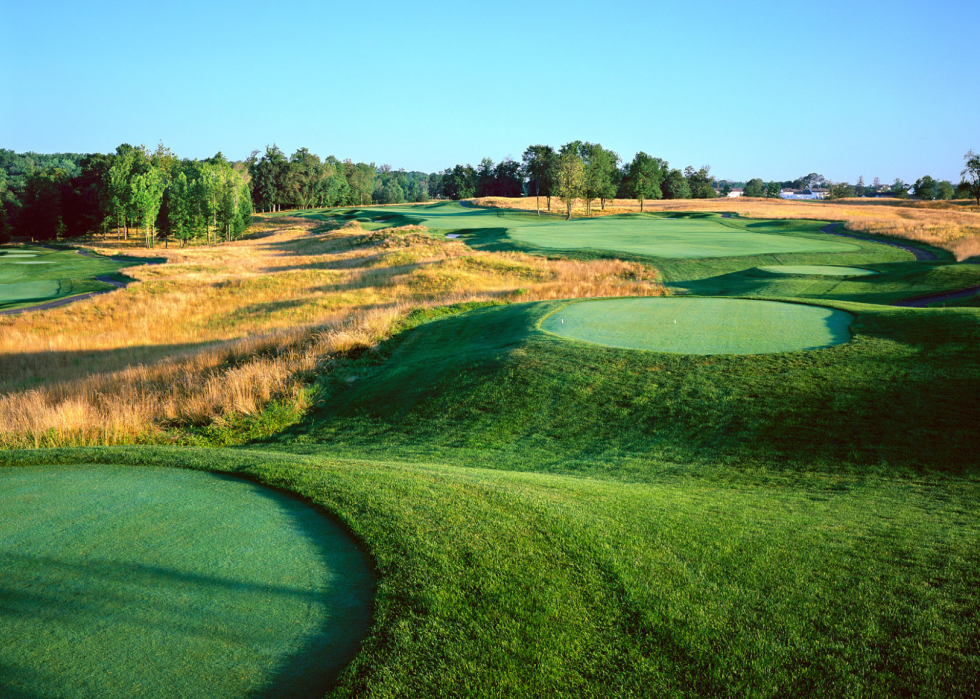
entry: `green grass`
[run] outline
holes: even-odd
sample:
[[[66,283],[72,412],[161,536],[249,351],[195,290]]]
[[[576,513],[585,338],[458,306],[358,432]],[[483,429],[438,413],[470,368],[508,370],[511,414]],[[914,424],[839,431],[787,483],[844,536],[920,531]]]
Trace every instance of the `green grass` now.
[[[826,265],[820,266],[801,266],[784,265],[782,266],[768,266],[760,267],[761,270],[779,274],[804,275],[833,276],[867,276],[877,274],[875,271],[861,268]]]
[[[313,509],[292,498],[246,481],[176,469],[73,465],[0,469],[0,584],[3,613],[0,617],[0,693],[5,697],[161,697],[322,696],[356,652],[369,624],[373,577],[360,551],[340,528]]]
[[[843,311],[809,305],[735,299],[701,298],[634,298],[630,299],[606,299],[571,303],[559,308],[540,323],[543,330],[566,338],[618,348],[698,355],[776,353],[819,348],[847,342],[850,338],[848,329],[853,316]]]
[[[457,231],[475,248],[584,258],[616,256],[648,263],[679,293],[788,301],[794,312],[818,305],[850,317],[850,341],[809,351],[708,356],[624,349],[571,340],[546,331],[560,314],[635,301],[468,306],[417,312],[377,351],[331,361],[308,390],[316,405],[303,417],[277,404],[277,414],[232,419],[199,440],[225,444],[254,440],[246,449],[121,448],[0,453],[0,465],[88,464],[171,466],[232,473],[300,495],[334,514],[368,553],[379,576],[372,625],[360,652],[339,678],[333,697],[784,697],[973,697],[980,694],[980,481],[976,448],[980,434],[980,312],[976,308],[910,309],[882,305],[901,298],[980,284],[976,266],[915,262],[903,251],[862,240],[839,252],[788,252],[681,259],[577,247],[561,251],[519,239],[524,233],[559,223],[553,216],[439,205],[300,212],[313,218],[357,219],[367,229],[424,222],[435,236]],[[839,240],[818,232],[823,222],[769,222],[696,215],[669,225],[727,227],[733,236],[762,235],[793,246]],[[758,268],[773,265],[858,267],[879,273],[862,277],[775,273]],[[641,301],[705,309],[718,300],[749,309],[770,308],[757,300],[684,298]],[[751,338],[774,331],[758,317]],[[666,215],[641,218],[657,225]]]
[[[852,341],[822,349],[779,354],[701,356],[625,350],[571,341],[541,330],[538,323],[566,304],[561,301],[489,307],[435,320],[402,333],[377,353],[336,367],[319,385],[323,402],[302,421],[273,440],[283,448],[321,453],[351,453],[383,459],[415,458],[486,467],[585,474],[643,480],[654,464],[686,473],[707,467],[891,474],[933,472],[973,473],[976,463],[975,446],[980,410],[980,366],[974,357],[980,337],[980,316],[972,309],[910,309],[838,302],[823,303],[853,315]]]
[[[941,484],[837,474],[737,473],[677,476],[650,464],[650,482],[638,483],[416,463],[357,461],[261,452],[132,448],[0,454],[5,463],[107,462],[183,466],[236,473],[295,492],[337,514],[372,555],[380,575],[373,628],[334,696],[393,697],[425,696],[726,697],[762,696],[971,697],[980,689],[978,658],[978,522],[973,513],[977,483],[951,480]]]
[[[24,246],[0,246],[0,310],[8,310],[96,291],[112,290],[115,286],[95,279],[99,276],[116,276],[120,269],[151,261],[143,258],[135,258],[125,261],[119,261],[104,257],[92,257],[80,255],[73,249],[61,250]]]

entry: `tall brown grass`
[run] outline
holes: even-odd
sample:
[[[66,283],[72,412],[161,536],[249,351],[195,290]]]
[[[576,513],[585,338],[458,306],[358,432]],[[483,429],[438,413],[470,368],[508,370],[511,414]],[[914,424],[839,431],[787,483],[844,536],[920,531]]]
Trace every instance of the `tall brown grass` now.
[[[892,199],[853,199],[830,201],[783,200],[744,198],[722,198],[709,200],[646,200],[643,211],[717,211],[736,212],[746,217],[777,219],[813,219],[845,222],[846,230],[888,236],[927,243],[950,251],[960,260],[980,255],[980,208],[966,201],[948,202],[920,202]],[[593,215],[606,215],[639,212],[639,201],[616,199],[607,201],[605,210],[593,206]],[[508,199],[502,198],[486,198],[473,201],[478,205],[533,210],[536,206],[533,198]],[[575,215],[585,215],[584,202],[578,201],[572,210]],[[553,199],[553,209],[558,210]]]
[[[457,241],[440,241],[415,227],[366,232],[356,224],[315,226],[304,219],[260,217],[252,238],[218,247],[157,250],[169,263],[127,270],[139,283],[128,288],[60,308],[0,318],[0,447],[110,444],[182,441],[188,428],[218,424],[238,416],[256,415],[274,400],[305,408],[307,380],[350,352],[371,350],[390,335],[410,310],[471,301],[516,300],[526,301],[570,297],[664,294],[653,270],[637,264],[614,261],[559,261],[521,254],[478,252]],[[115,240],[91,245],[104,254],[128,253],[127,243]]]

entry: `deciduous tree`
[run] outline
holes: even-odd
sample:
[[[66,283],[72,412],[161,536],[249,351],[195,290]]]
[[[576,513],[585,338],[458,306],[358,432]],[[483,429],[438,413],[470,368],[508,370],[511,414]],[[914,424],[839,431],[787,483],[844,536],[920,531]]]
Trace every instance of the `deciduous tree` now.
[[[579,151],[580,142],[575,141],[562,146],[556,159],[552,174],[553,194],[565,203],[567,215],[565,220],[571,220],[574,200],[582,196],[583,186],[585,176],[583,163]]]
[[[627,166],[623,179],[622,188],[627,197],[638,199],[640,203],[640,211],[643,212],[645,199],[660,199],[663,195],[661,188],[662,172],[658,160],[641,151],[639,151]]]

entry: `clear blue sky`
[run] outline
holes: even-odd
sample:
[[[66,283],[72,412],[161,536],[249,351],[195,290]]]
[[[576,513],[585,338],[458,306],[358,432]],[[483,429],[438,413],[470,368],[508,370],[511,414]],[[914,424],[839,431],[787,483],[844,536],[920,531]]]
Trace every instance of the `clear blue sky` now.
[[[6,61],[0,77],[0,147],[41,152],[106,152],[123,142],[153,146],[161,139],[181,157],[206,157],[218,151],[235,160],[275,141],[287,154],[304,145],[316,153],[430,172],[488,157],[520,156],[527,144],[597,141],[628,159],[639,149],[667,159],[676,167],[710,164],[716,177],[788,179],[814,171],[836,180],[913,180],[924,174],[957,181],[964,151],[980,148],[980,89],[975,80],[980,9],[978,0],[855,2],[577,2],[318,2],[185,2],[0,0],[0,33]]]

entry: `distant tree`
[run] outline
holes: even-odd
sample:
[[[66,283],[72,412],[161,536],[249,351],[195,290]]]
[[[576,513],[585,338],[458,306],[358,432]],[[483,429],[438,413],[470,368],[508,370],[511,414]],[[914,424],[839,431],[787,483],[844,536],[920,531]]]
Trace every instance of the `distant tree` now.
[[[937,187],[938,183],[930,176],[926,175],[918,179],[913,186],[916,197],[923,200],[935,200],[938,195]]]
[[[894,182],[891,186],[891,190],[895,195],[895,196],[900,198],[904,198],[908,197],[908,193],[909,185],[905,184],[900,178],[896,178]]]
[[[937,199],[942,200],[948,200],[952,199],[955,193],[955,188],[951,182],[943,180],[937,184]]]
[[[185,172],[179,172],[171,184],[168,194],[169,225],[170,229],[168,237],[172,237],[180,242],[180,247],[184,247],[188,241],[192,239],[194,235],[192,211],[192,190]]]
[[[552,147],[544,145],[532,145],[527,148],[523,154],[522,158],[524,170],[524,175],[533,189],[536,200],[536,212],[540,215],[539,197],[543,195],[547,197],[549,212],[551,208],[552,174],[555,165],[556,153]]]
[[[626,166],[621,188],[627,197],[639,200],[640,204],[640,211],[643,212],[645,199],[659,199],[663,197],[661,187],[662,173],[658,160],[641,151],[636,154],[631,162]]]
[[[604,210],[606,201],[615,198],[622,182],[623,173],[620,169],[621,158],[615,151],[609,150],[605,150],[605,157],[606,160],[605,171],[598,194],[601,209]]]
[[[855,192],[856,196],[861,197],[865,196],[866,191],[866,187],[863,178],[862,174],[858,179],[857,183],[855,187]]]
[[[707,199],[716,197],[717,193],[713,186],[713,179],[710,175],[710,166],[706,165],[697,170],[691,166],[685,167],[684,176],[687,181],[690,192],[690,197],[696,199]]]
[[[565,220],[571,220],[573,203],[575,199],[581,197],[584,183],[584,166],[579,151],[580,142],[575,141],[565,145],[561,148],[556,159],[552,173],[553,194],[565,203],[567,215]]]
[[[495,195],[510,198],[514,198],[523,196],[524,191],[524,182],[521,164],[508,157],[503,159],[495,168]]]
[[[457,165],[453,168],[445,170],[442,176],[443,194],[446,198],[453,200],[467,199],[475,195],[477,180],[477,172],[469,165]]]
[[[777,198],[777,199],[781,197],[781,185],[779,182],[771,181],[766,185],[765,194],[765,198]]]
[[[980,204],[980,156],[971,149],[964,155],[965,167],[961,172],[961,176],[966,186],[966,190],[970,196],[976,199],[978,207]]]
[[[23,193],[22,206],[18,220],[18,228],[20,233],[33,239],[52,240],[60,239],[64,235],[65,229],[63,218],[63,194],[69,179],[65,171],[57,167],[49,166],[42,170],[34,171],[27,176]]]
[[[132,192],[132,203],[137,215],[136,219],[144,230],[145,243],[147,248],[153,248],[157,215],[159,212],[166,183],[166,176],[159,168],[151,167],[134,176],[130,184]]]
[[[851,198],[855,196],[855,187],[846,182],[842,182],[838,183],[830,183],[827,199],[834,199]]]
[[[585,201],[586,209],[586,216],[591,216],[591,204],[594,199],[598,198],[608,185],[610,164],[608,153],[601,145],[585,142],[579,143],[578,151],[583,167],[581,194]]]
[[[687,180],[679,169],[668,169],[662,181],[661,188],[665,199],[691,199],[691,191]]]
[[[880,178],[876,176],[873,181],[872,185],[876,193],[880,190],[881,186]]]
[[[724,181],[720,183],[719,195],[726,198],[732,193],[733,189],[731,183],[727,181]]]
[[[476,170],[477,176],[477,182],[475,196],[480,197],[494,196],[496,187],[496,175],[495,166],[493,160],[489,158],[483,158]]]
[[[765,195],[765,185],[761,178],[754,178],[747,182],[743,190],[743,197],[753,197],[760,198]]]

